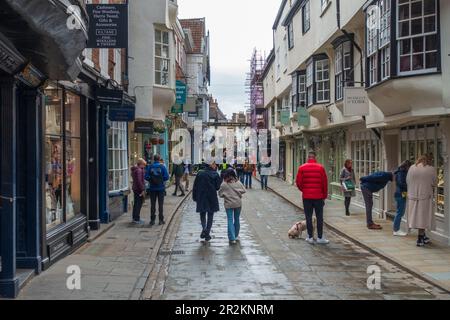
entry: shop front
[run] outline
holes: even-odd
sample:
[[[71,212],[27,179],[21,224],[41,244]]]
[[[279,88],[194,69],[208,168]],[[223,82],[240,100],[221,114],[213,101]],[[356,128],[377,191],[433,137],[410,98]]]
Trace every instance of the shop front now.
[[[87,101],[85,97],[61,85],[51,84],[45,90],[45,109],[44,113],[43,144],[44,202],[45,241],[46,247],[44,258],[45,265],[52,263],[61,256],[69,252],[85,242],[88,236],[87,211],[87,193],[82,191],[87,184],[88,177],[81,172],[87,172],[88,160],[87,162],[86,109]]]

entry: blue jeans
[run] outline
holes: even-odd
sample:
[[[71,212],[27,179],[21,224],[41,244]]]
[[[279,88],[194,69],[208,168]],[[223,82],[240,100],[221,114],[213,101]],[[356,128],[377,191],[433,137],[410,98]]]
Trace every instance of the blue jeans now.
[[[245,177],[244,172],[241,171],[237,173],[238,178],[243,185],[245,183],[245,179],[244,181]]]
[[[240,228],[240,220],[241,208],[238,208],[234,209],[226,209],[227,216],[228,220],[228,237],[230,241],[235,241],[238,236],[239,236]]]
[[[248,188],[252,188],[252,173],[247,173],[246,171],[245,176],[245,187]]]
[[[261,183],[261,188],[263,189],[267,189],[268,187],[268,176],[266,175],[260,175]]]
[[[401,226],[402,219],[405,213],[406,207],[406,198],[396,196],[397,207],[397,211],[396,215],[394,219],[394,225],[393,230],[396,232],[400,230]]]

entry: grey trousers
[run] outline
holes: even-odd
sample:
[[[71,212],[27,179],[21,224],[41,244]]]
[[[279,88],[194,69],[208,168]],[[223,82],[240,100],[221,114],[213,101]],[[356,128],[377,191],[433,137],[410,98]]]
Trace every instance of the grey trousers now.
[[[365,203],[366,212],[366,216],[367,226],[369,226],[373,224],[372,214],[373,204],[373,192],[372,192],[368,189],[364,187],[361,188],[361,189]]]

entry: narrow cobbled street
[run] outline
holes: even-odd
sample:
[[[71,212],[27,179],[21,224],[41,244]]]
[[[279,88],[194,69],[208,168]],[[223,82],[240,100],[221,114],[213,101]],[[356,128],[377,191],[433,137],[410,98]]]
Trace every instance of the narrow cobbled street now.
[[[289,240],[287,234],[289,227],[295,222],[304,218],[299,210],[273,193],[259,190],[250,190],[244,198],[241,237],[241,242],[236,247],[228,244],[226,216],[223,211],[216,214],[213,229],[213,239],[210,244],[204,245],[199,238],[200,228],[198,215],[195,211],[195,205],[190,198],[182,208],[180,223],[174,226],[178,229],[172,250],[172,255],[166,266],[167,275],[162,286],[160,299],[210,299],[214,300],[229,299],[235,300],[252,299],[393,299],[449,299],[450,297],[439,289],[421,280],[327,229],[325,233],[331,242],[329,246],[309,245],[303,240]],[[367,270],[368,266],[379,266],[381,270],[381,290],[368,290],[367,285]]]

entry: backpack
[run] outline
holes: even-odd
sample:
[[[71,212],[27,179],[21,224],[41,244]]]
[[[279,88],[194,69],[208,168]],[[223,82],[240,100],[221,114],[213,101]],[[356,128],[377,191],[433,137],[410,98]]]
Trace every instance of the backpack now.
[[[163,175],[161,167],[152,167],[151,169],[150,167],[149,177],[149,181],[152,186],[158,186],[163,184],[164,182]]]

